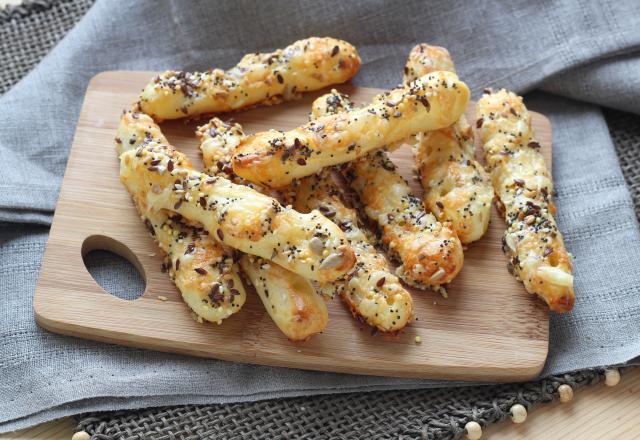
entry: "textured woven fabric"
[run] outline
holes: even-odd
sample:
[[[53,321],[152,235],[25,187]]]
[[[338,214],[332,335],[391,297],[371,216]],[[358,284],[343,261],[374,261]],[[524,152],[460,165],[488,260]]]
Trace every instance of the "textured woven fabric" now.
[[[34,67],[68,31],[72,28],[80,17],[87,11],[93,0],[71,1],[59,1],[42,0],[38,1],[28,1],[22,4],[7,7],[0,12],[0,64],[2,71],[0,78],[0,94],[4,93]]]
[[[610,69],[602,61],[629,66],[639,41],[631,1],[584,5],[579,16],[571,6],[561,4],[538,7],[521,3],[495,4],[470,14],[466,4],[436,3],[431,4],[359,2],[355,5],[298,2],[287,13],[273,3],[225,2],[216,3],[138,2],[133,9],[128,2],[99,2],[86,17],[35,70],[0,99],[0,155],[0,187],[0,219],[14,223],[0,227],[0,373],[0,431],[84,411],[191,403],[229,402],[321,393],[426,387],[442,383],[315,373],[244,365],[161,354],[76,340],[41,331],[34,325],[30,304],[46,237],[46,228],[24,224],[49,222],[81,100],[89,78],[98,71],[118,68],[159,69],[172,67],[199,68],[233,65],[248,48],[269,49],[311,34],[330,34],[347,39],[358,46],[365,62],[356,82],[364,85],[386,87],[395,84],[409,47],[418,41],[428,41],[449,47],[458,61],[462,77],[477,91],[486,85],[511,87],[521,92],[538,87],[587,101],[615,105],[638,112],[638,104],[621,98],[637,92],[632,81],[617,81],[600,88],[592,72]],[[602,115],[597,107],[540,93],[527,95],[527,105],[550,116],[554,125],[554,173],[557,182],[560,223],[571,251],[577,256],[576,275],[579,301],[574,314],[552,317],[550,354],[546,374],[629,360],[638,354],[638,274],[635,265],[640,255],[638,232],[632,205]],[[95,275],[114,290],[136,281],[127,273]],[[374,410],[384,405],[384,394],[373,402],[363,397],[360,408],[374,421]],[[0,21],[0,32],[12,38],[7,23],[32,16],[14,12],[10,20]],[[520,21],[523,16],[536,36],[519,39]],[[588,94],[572,87],[572,71],[587,83],[582,83]],[[42,2],[40,14],[61,7],[56,2]],[[447,423],[447,403],[442,406],[438,423]],[[510,33],[509,38],[496,38],[496,32]],[[37,26],[46,27],[49,21],[44,16]],[[287,16],[288,26],[281,26],[282,17]],[[621,275],[611,280],[611,270]],[[252,33],[236,32],[251,27]]]
[[[531,383],[481,387],[462,387],[454,389],[437,389],[316,396],[249,403],[237,403],[221,405],[166,407],[133,412],[124,412],[88,414],[78,418],[77,430],[89,432],[94,440],[138,440],[259,439],[355,439],[392,439],[449,440],[463,437],[465,423],[475,421],[484,426],[501,421],[508,417],[511,406],[518,403],[531,410],[535,405],[552,401],[557,395],[558,385],[567,384],[575,389],[600,382],[603,376],[601,371],[587,370]]]
[[[607,109],[604,113],[608,124],[622,171],[626,182],[630,190],[632,198],[634,202],[635,210],[638,219],[640,219],[640,116],[613,110]]]

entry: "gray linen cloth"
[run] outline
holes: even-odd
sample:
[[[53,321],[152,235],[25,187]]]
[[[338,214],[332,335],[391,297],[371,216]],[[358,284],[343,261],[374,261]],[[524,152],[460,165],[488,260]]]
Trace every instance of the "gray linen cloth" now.
[[[83,411],[190,403],[230,402],[309,394],[454,385],[450,383],[347,375],[255,366],[158,353],[68,338],[43,331],[35,325],[31,305],[35,283],[70,144],[88,80],[99,71],[119,69],[160,70],[171,68],[198,69],[233,66],[245,52],[282,47],[297,39],[313,35],[341,37],[357,46],[364,62],[355,84],[388,88],[399,82],[407,53],[415,43],[427,42],[448,47],[457,62],[459,73],[477,95],[485,86],[506,87],[522,93],[538,90],[526,96],[526,105],[549,116],[553,124],[554,166],[560,226],[575,260],[577,305],[572,313],[551,316],[550,352],[543,375],[630,361],[640,354],[640,236],[634,212],[599,105],[640,113],[640,1],[564,2],[463,2],[299,1],[295,2],[259,1],[199,2],[100,0],[39,66],[0,99],[0,282],[0,432]],[[104,283],[123,291],[136,275],[125,270],[106,275]]]

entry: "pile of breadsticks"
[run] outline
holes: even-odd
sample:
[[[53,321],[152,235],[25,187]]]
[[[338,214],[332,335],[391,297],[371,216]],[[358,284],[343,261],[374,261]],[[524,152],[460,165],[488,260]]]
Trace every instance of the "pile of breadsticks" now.
[[[475,159],[473,133],[463,114],[471,96],[468,87],[458,79],[449,53],[445,49],[421,44],[412,50],[405,68],[403,85],[375,97],[367,106],[357,108],[347,96],[334,90],[314,101],[309,122],[288,132],[272,130],[245,136],[242,126],[214,118],[197,130],[204,167],[198,171],[186,156],[169,144],[157,123],[163,120],[231,112],[258,105],[272,105],[351,79],[360,68],[360,59],[353,45],[331,38],[308,38],[271,53],[246,55],[233,69],[191,73],[168,70],[146,85],[134,109],[123,113],[116,139],[120,163],[120,176],[145,224],[166,256],[167,272],[198,319],[219,323],[240,310],[247,298],[243,282],[251,283],[275,324],[290,340],[304,340],[327,327],[328,316],[324,298],[339,295],[357,319],[383,332],[398,332],[413,318],[413,300],[405,285],[426,289],[443,289],[463,267],[463,246],[481,238],[488,228],[492,199],[508,224],[502,241],[511,272],[555,311],[570,311],[574,300],[571,261],[555,222],[552,181],[532,132],[530,116],[519,97],[507,91],[486,92],[477,105],[477,119],[487,170]],[[411,144],[424,194],[423,201],[414,196],[386,152],[404,144]],[[393,268],[386,256],[398,264]]]

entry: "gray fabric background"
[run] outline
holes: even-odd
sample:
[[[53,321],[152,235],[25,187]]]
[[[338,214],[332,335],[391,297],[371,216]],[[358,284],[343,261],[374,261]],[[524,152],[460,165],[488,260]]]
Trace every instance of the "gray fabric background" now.
[[[461,76],[477,94],[485,86],[512,88],[519,92],[542,89],[525,97],[528,107],[549,115],[554,126],[554,175],[558,192],[559,222],[575,260],[577,304],[572,314],[552,316],[550,354],[544,374],[628,361],[640,354],[639,233],[632,206],[601,111],[593,103],[640,113],[638,2],[631,1],[530,5],[526,2],[479,3],[471,7],[465,2],[259,2],[137,2],[100,0],[80,23],[35,70],[0,99],[0,222],[0,362],[0,432],[52,418],[88,410],[188,403],[223,402],[320,393],[427,387],[442,383],[307,372],[196,359],[93,343],[50,334],[37,328],[33,320],[31,301],[47,232],[57,194],[80,105],[89,78],[102,70],[230,67],[248,50],[268,50],[310,35],[332,35],[356,44],[364,62],[355,84],[386,87],[399,83],[407,51],[416,43],[424,41],[449,47]],[[107,285],[123,287],[135,277],[127,271],[104,274]]]

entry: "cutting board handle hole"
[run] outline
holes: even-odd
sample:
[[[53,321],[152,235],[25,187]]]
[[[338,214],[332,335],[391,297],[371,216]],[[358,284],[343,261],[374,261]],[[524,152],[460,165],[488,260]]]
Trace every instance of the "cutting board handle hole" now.
[[[129,248],[120,242],[109,237],[100,235],[93,235],[85,239],[81,249],[83,261],[87,270],[99,286],[108,293],[119,298],[127,300],[134,300],[142,296],[146,287],[146,277],[144,269],[135,255]]]

